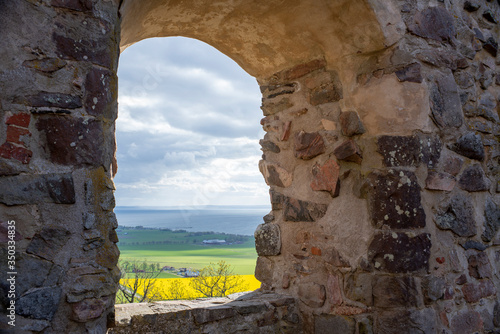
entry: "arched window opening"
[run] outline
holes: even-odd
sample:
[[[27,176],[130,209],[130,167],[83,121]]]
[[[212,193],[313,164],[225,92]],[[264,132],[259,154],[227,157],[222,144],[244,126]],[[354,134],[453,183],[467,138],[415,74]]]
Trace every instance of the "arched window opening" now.
[[[229,269],[234,289],[209,291],[206,296],[217,296],[258,288],[258,282],[253,276],[257,256],[253,236],[254,230],[269,210],[268,189],[258,169],[260,154],[258,141],[264,134],[258,124],[262,115],[259,110],[260,94],[257,82],[230,59],[212,47],[196,40],[178,37],[145,40],[125,50],[121,55],[119,69],[119,115],[116,128],[118,173],[115,177],[119,244],[122,279],[116,302],[134,302],[202,297],[204,288],[196,289],[196,275],[214,275],[211,269],[220,270]],[[242,275],[240,280],[233,280],[233,274]],[[201,283],[209,286],[213,280],[208,279]]]

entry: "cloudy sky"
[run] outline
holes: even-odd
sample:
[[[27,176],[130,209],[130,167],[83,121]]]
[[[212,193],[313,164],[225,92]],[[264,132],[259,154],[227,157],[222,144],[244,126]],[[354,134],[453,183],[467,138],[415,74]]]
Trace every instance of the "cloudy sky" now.
[[[209,205],[269,205],[268,188],[258,170],[258,162],[262,153],[258,141],[265,135],[259,123],[263,116],[259,108],[261,96],[256,80],[241,69],[235,62],[207,44],[192,39],[173,37],[149,39],[138,43],[128,48],[121,54],[118,73],[119,81],[119,114],[116,131],[117,143],[118,173],[115,178],[117,206],[186,206]]]

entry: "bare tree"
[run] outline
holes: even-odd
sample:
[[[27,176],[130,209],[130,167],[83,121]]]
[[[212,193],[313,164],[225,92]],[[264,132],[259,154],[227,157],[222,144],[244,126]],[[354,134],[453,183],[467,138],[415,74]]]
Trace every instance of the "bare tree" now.
[[[222,297],[237,291],[243,291],[246,285],[241,277],[233,274],[233,270],[229,264],[222,260],[217,263],[210,263],[210,265],[204,268],[199,272],[199,276],[193,278],[190,282],[192,288],[206,297]]]
[[[158,299],[158,290],[155,286],[157,282],[156,278],[160,275],[160,271],[152,270],[148,271],[141,268],[153,268],[146,265],[146,260],[142,263],[135,261],[124,263],[121,260],[118,265],[121,272],[121,278],[119,286],[118,302],[126,303],[145,302]]]

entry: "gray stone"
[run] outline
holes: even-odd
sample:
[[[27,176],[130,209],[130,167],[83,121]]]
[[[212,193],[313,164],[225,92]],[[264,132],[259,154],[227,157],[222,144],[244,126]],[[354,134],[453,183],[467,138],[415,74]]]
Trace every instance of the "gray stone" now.
[[[349,137],[356,135],[362,134],[366,131],[358,115],[355,111],[349,111],[345,112],[341,112],[339,120],[341,125],[341,130],[343,135]]]
[[[379,308],[386,309],[404,307],[410,308],[411,307],[419,307],[422,303],[418,285],[417,284],[414,277],[410,276],[375,276],[373,282],[373,290],[374,306]]]
[[[369,260],[373,267],[377,270],[393,273],[400,273],[413,272],[421,270],[427,270],[429,266],[429,262],[431,246],[431,239],[430,234],[426,233],[415,235],[411,233],[393,232],[378,232],[374,237],[368,248],[368,254]]]
[[[62,204],[71,204],[75,203],[75,194],[73,180],[71,173],[65,174],[53,174],[31,175],[19,175],[0,178],[0,202],[9,205],[36,204],[43,202],[48,202]]]
[[[349,277],[346,281],[345,293],[347,297],[351,300],[356,301],[362,303],[367,306],[373,306],[372,285],[372,281],[373,277],[371,274],[363,273],[359,274],[355,274]]]
[[[275,224],[260,224],[257,228],[254,234],[255,240],[256,251],[259,256],[272,256],[279,255],[281,250],[281,241],[280,230],[279,225]]]
[[[107,191],[103,191],[100,195],[100,199],[99,204],[103,211],[112,211],[116,205],[113,191],[109,190]]]
[[[50,107],[66,109],[73,109],[82,107],[82,102],[80,97],[72,95],[59,93],[43,92],[43,91],[33,95],[22,97],[18,97],[15,99],[15,103],[23,104],[28,106],[35,107]]]
[[[421,83],[423,79],[421,73],[421,65],[418,63],[413,63],[395,72],[396,75],[399,81],[403,82],[407,81],[410,82]]]
[[[475,1],[465,1],[464,4],[464,9],[469,12],[473,12],[478,10],[481,6],[480,4],[479,4]]]
[[[500,227],[500,206],[499,206],[489,198],[487,198],[484,214],[485,218],[484,227],[484,231],[481,237],[484,242],[490,242],[495,236],[497,232]]]
[[[353,318],[343,316],[339,315],[319,315],[314,317],[314,334],[322,334],[326,333],[333,334],[354,334],[356,329],[355,328],[355,322]]]
[[[52,266],[50,262],[31,255],[22,255],[17,258],[16,267],[17,271],[21,273],[36,273],[36,275],[25,275],[22,280],[17,280],[16,292],[18,295],[22,295],[32,288],[37,288],[42,287],[48,276]],[[50,285],[54,285],[58,282],[54,282]]]
[[[300,300],[310,307],[314,308],[318,308],[324,305],[326,297],[326,290],[324,286],[316,283],[306,283],[299,285],[298,296]]]
[[[422,280],[422,285],[424,296],[426,303],[431,303],[444,297],[445,289],[445,281],[443,278],[434,276],[427,276]]]
[[[472,249],[483,251],[488,247],[480,242],[472,240],[468,240],[465,242],[460,243],[460,244],[465,250]]]
[[[369,201],[370,210],[372,222],[377,228],[386,225],[392,228],[410,228],[412,229],[425,227],[426,216],[421,203],[420,189],[415,174],[409,171],[403,171],[391,170],[385,174],[371,174],[369,178],[371,183]]]
[[[334,153],[337,159],[356,163],[361,165],[362,159],[362,154],[361,150],[354,140],[347,140],[337,147],[335,148]]]
[[[417,166],[422,162],[428,165],[428,167],[432,167],[436,165],[440,157],[442,144],[438,137],[433,137],[425,135],[421,135],[419,136],[380,136],[377,141],[378,151],[383,157],[385,166],[390,167],[413,166]]]
[[[489,278],[492,277],[492,271],[490,263],[488,256],[485,252],[480,252],[477,254],[469,256],[468,260],[469,270],[469,276],[479,279]]]
[[[274,153],[278,153],[281,151],[278,145],[269,140],[265,140],[261,139],[259,142],[259,143],[261,146],[263,151],[269,151]]]
[[[89,212],[85,212],[81,215],[83,215],[83,225],[85,229],[90,229],[94,228],[96,221],[96,217],[94,213]]]
[[[426,308],[421,310],[404,310],[387,313],[383,313],[379,316],[375,330],[375,333],[394,334],[419,334],[426,333],[424,334],[438,333],[438,328],[436,322],[437,317],[434,309],[430,308]]]
[[[430,90],[431,114],[432,118],[439,128],[457,128],[461,126],[463,122],[463,115],[461,107],[461,103],[456,82],[451,74],[437,77],[435,84],[431,84]]]
[[[441,7],[430,7],[420,12],[416,13],[412,22],[408,25],[409,31],[421,37],[433,39],[438,41],[449,42],[455,37],[454,17],[445,9]]]
[[[62,290],[58,287],[44,287],[32,291],[19,298],[16,304],[16,310],[17,314],[36,319],[51,320],[58,309],[61,297]]]
[[[485,158],[485,153],[483,143],[480,135],[470,132],[459,138],[455,144],[449,147],[454,151],[463,156],[481,161]]]
[[[456,194],[451,200],[447,211],[436,215],[435,220],[436,224],[439,228],[447,230],[447,229],[451,230],[456,234],[463,237],[471,237],[477,234],[475,219],[474,221],[474,209],[470,198],[462,194]]]
[[[255,270],[255,275],[256,279],[265,284],[270,286],[273,280],[273,275],[274,265],[272,261],[265,257],[261,256],[260,255],[257,259]]]
[[[483,325],[480,314],[478,312],[470,310],[465,311],[461,312],[454,316],[451,321],[451,329],[453,334],[468,334],[476,332],[481,331]]]
[[[490,37],[484,42],[483,47],[487,52],[489,52],[495,58],[498,52],[498,44],[494,38],[492,37]]]
[[[311,202],[303,201],[297,199],[286,197],[284,203],[284,217],[286,221],[303,222],[311,222],[316,221],[323,217],[326,213],[328,206],[324,204],[320,204]]]
[[[48,260],[52,260],[58,253],[67,242],[70,238],[71,234],[68,230],[60,227],[47,227],[43,229],[33,237],[26,251],[27,253],[31,254],[36,255],[43,258]]]
[[[218,321],[236,316],[237,312],[231,307],[227,306],[219,306],[211,308],[202,308],[194,309],[191,311],[194,317],[195,322],[198,324],[204,324],[210,322]]]
[[[485,174],[480,164],[475,164],[466,168],[463,172],[459,179],[458,184],[460,188],[469,192],[487,191],[489,189],[490,183]]]

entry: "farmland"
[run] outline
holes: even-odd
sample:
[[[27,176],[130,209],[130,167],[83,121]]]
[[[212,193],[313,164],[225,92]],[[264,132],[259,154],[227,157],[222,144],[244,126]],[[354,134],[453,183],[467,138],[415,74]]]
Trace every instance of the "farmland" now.
[[[209,232],[197,232],[175,231],[163,229],[124,227],[120,226],[117,231],[120,242],[118,244],[120,251],[120,260],[135,261],[147,261],[153,263],[159,263],[161,267],[166,266],[190,268],[197,271],[213,262],[224,260],[234,268],[234,274],[243,275],[253,275],[257,256],[253,237]],[[203,244],[203,240],[215,240],[225,240],[226,244]],[[158,277],[163,278],[172,278],[178,276],[165,272]]]

